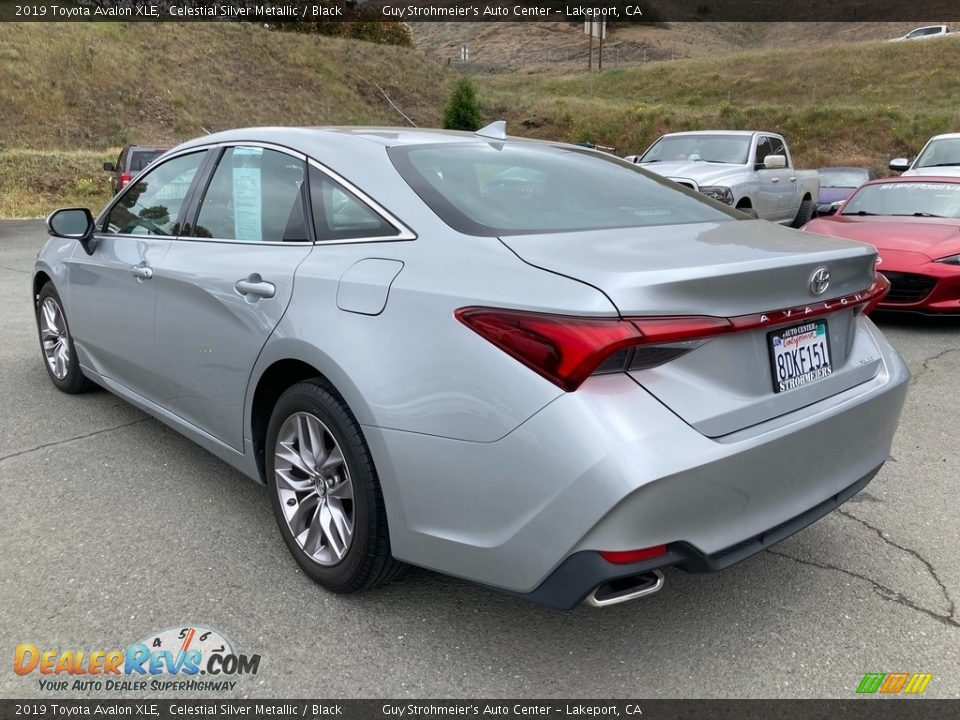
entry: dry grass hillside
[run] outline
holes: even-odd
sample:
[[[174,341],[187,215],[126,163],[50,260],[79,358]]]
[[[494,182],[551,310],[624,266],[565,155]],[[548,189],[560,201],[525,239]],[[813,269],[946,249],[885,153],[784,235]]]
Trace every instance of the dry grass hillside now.
[[[123,143],[169,144],[210,131],[251,124],[405,124],[383,91],[420,126],[438,126],[459,68],[430,58],[426,49],[405,49],[355,41],[272,32],[256,25],[235,23],[91,24],[0,24],[0,217],[42,215],[58,204],[103,205],[109,192],[105,174],[98,169]],[[830,164],[863,164],[882,170],[890,156],[914,154],[933,133],[960,129],[960,37],[907,43],[837,42],[809,47],[829,35],[820,24],[779,25],[690,23],[683,29],[631,27],[631,34],[677,32],[693,44],[713,48],[706,56],[607,69],[603,72],[532,72],[527,64],[511,72],[473,74],[486,121],[505,118],[512,133],[569,141],[589,140],[626,154],[639,151],[664,131],[709,128],[757,128],[783,132],[789,139],[798,163],[809,168]],[[554,23],[524,23],[525,52],[558,55],[571,27]],[[457,47],[464,32],[510,34],[508,24],[449,23],[436,30]],[[833,30],[836,34],[886,37],[910,28],[851,24]]]
[[[655,26],[634,24],[610,27],[605,43],[604,64],[606,69],[635,67],[648,63],[676,59],[717,57],[749,50],[823,46],[882,40],[900,36],[916,27],[916,23],[890,22],[719,23],[715,22],[673,22]],[[413,23],[412,28],[415,44],[426,54],[445,64],[449,62],[469,74],[526,73],[568,73],[586,70],[589,42],[581,24],[561,22],[498,23]],[[466,42],[470,51],[469,63],[460,63],[460,45]]]
[[[480,79],[481,95],[490,116],[506,116],[512,132],[571,140],[587,140],[616,148],[621,155],[641,151],[662,132],[692,129],[764,129],[781,132],[789,138],[797,161],[811,167],[833,164],[868,165],[882,171],[891,156],[914,154],[931,134],[960,129],[960,36],[908,43],[869,42],[818,47],[814,53],[807,48],[754,50],[726,55],[720,64],[713,58],[697,58],[587,74],[550,75],[500,74]]]
[[[44,214],[54,199],[95,205],[104,202],[109,188],[100,167],[103,161],[115,159],[116,148],[126,143],[171,144],[211,131],[248,125],[405,124],[405,120],[388,104],[383,91],[419,125],[438,125],[443,107],[456,76],[416,50],[333,38],[273,32],[251,23],[112,23],[36,24],[0,23],[0,216]]]

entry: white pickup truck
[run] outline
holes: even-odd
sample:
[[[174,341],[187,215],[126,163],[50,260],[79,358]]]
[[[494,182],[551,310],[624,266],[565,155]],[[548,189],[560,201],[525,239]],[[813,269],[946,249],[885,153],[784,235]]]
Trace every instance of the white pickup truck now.
[[[625,158],[644,168],[760,218],[800,228],[814,216],[819,188],[819,176],[815,170],[796,170],[784,138],[776,133],[750,131],[694,131],[665,134],[658,139],[642,154]]]

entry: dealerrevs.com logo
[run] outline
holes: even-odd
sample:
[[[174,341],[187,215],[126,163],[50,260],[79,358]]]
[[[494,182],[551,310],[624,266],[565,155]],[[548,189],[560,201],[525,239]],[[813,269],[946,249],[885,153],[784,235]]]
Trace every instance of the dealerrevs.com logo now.
[[[36,676],[39,689],[46,691],[200,691],[232,691],[238,683],[237,676],[257,674],[262,656],[237,653],[229,639],[218,631],[198,626],[182,626],[161,630],[123,649],[46,649],[31,643],[17,644],[14,654],[14,673],[26,677]]]

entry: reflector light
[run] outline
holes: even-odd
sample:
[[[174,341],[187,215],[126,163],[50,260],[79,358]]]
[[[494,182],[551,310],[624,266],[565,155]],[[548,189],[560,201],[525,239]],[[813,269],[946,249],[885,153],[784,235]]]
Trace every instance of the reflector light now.
[[[600,551],[600,555],[607,561],[614,564],[630,564],[665,555],[668,553],[667,545],[659,545],[651,547],[633,550],[623,551]]]

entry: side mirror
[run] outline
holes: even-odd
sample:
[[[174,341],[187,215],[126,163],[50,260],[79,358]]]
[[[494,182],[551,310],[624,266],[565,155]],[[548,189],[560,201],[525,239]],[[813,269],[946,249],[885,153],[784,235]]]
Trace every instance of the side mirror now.
[[[889,166],[890,170],[899,172],[903,172],[908,170],[910,166],[910,160],[906,158],[897,158],[889,161]]]
[[[782,169],[786,167],[786,159],[785,155],[770,154],[766,156],[764,160],[764,169]]]
[[[48,232],[54,237],[78,240],[89,255],[93,253],[93,237],[96,229],[95,220],[88,208],[66,208],[54,211],[47,219]]]
[[[114,172],[115,168],[114,164],[109,162],[105,162],[104,164],[103,162],[103,170],[107,172]]]

